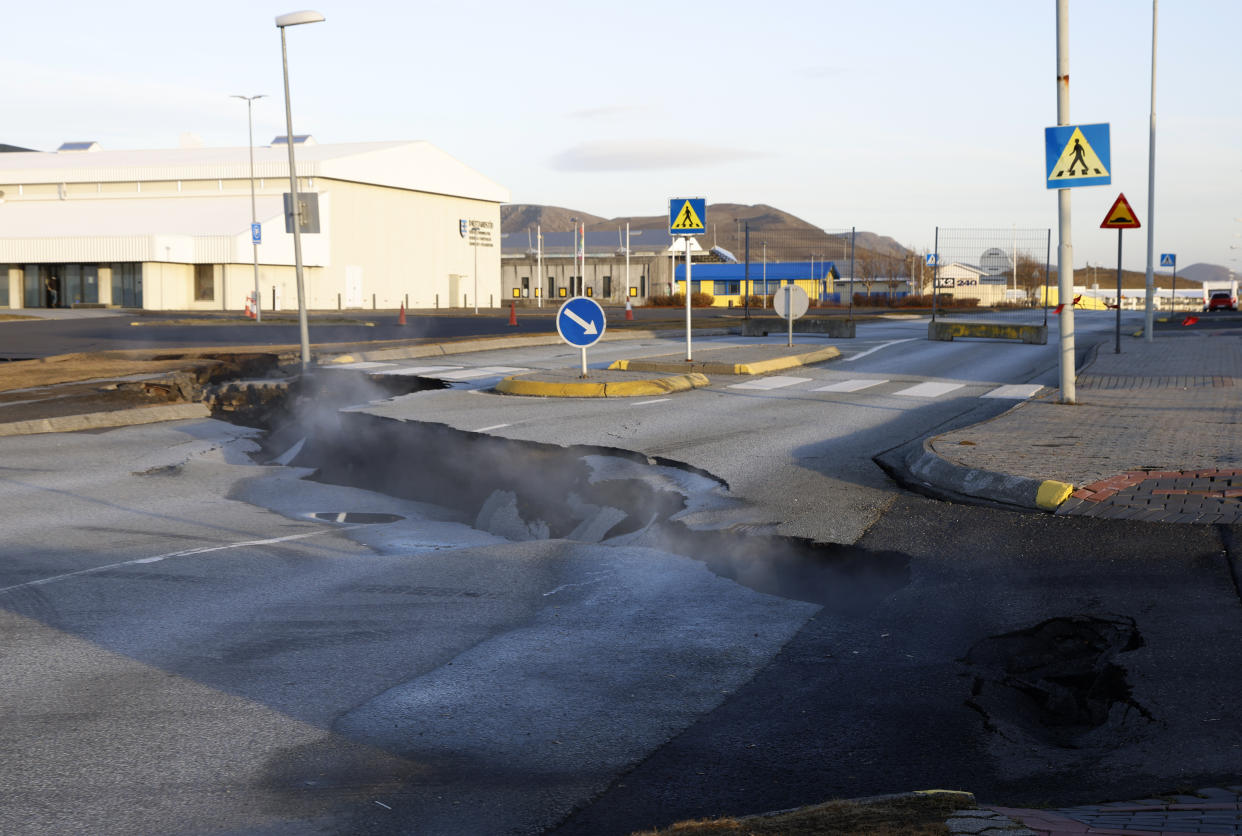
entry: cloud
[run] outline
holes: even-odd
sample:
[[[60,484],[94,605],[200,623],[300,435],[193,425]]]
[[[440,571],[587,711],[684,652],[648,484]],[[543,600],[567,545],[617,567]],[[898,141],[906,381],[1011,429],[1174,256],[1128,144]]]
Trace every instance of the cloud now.
[[[564,171],[630,171],[705,166],[757,158],[766,155],[746,150],[707,146],[678,140],[618,140],[582,143],[562,151],[551,159],[552,168]]]

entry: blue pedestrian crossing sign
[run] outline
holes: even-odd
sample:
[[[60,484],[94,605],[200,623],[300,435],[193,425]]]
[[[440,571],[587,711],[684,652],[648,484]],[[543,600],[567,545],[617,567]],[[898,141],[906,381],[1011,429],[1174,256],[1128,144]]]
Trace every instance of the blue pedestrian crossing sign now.
[[[574,347],[585,348],[594,344],[602,337],[606,326],[606,318],[602,307],[592,299],[587,297],[572,297],[563,303],[557,313],[556,322],[558,333],[565,342]]]
[[[1060,189],[1084,186],[1106,185],[1111,183],[1110,123],[1051,127],[1045,128],[1046,174],[1046,185],[1048,189]]]
[[[253,244],[261,244],[262,228],[260,223],[252,223],[251,226],[252,240]]]
[[[1160,266],[1165,267],[1176,267],[1176,255],[1171,253],[1167,253],[1160,256]]]
[[[669,222],[671,235],[697,235],[705,233],[705,198],[675,198],[669,200]]]
[[[938,266],[938,253],[928,253],[926,256],[926,266],[934,267]]]

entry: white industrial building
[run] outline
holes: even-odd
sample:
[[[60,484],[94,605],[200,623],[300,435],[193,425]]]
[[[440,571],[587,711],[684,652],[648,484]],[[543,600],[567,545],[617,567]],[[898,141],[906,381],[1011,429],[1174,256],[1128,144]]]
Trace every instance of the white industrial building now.
[[[251,225],[251,173],[248,147],[107,151],[92,143],[67,143],[57,152],[0,152],[0,308],[100,305],[166,310],[242,310],[255,286]],[[295,145],[299,196],[313,223],[303,222],[302,244],[307,305],[309,309],[454,307],[501,301],[499,204],[509,201],[509,191],[425,141],[320,144],[300,136]],[[297,308],[293,245],[284,209],[289,186],[287,146],[280,142],[254,149],[254,183],[261,242],[257,247],[262,310]]]

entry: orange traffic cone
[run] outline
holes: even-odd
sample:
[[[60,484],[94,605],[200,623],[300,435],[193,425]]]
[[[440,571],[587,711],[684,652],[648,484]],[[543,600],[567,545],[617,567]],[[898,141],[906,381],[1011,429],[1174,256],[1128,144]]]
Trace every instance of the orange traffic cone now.
[[[397,322],[398,325],[403,326],[407,324],[406,314],[404,302],[401,302],[400,310]]]
[[[244,314],[247,318],[254,319],[256,318],[253,303],[253,294],[247,294],[246,299]]]
[[[511,326],[516,326],[518,325],[516,317],[515,303],[511,301],[511,306],[508,325]]]
[[[634,318],[631,303],[628,297],[626,301],[625,312],[625,320],[633,320]]]

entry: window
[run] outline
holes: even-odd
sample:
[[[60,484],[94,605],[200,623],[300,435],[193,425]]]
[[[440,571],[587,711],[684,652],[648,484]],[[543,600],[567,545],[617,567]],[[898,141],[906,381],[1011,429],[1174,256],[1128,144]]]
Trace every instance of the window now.
[[[195,265],[194,274],[194,295],[195,301],[214,301],[214,265],[206,264]]]
[[[602,277],[603,287],[603,291],[602,295],[607,299],[611,299],[612,295],[612,278],[609,274]]]

